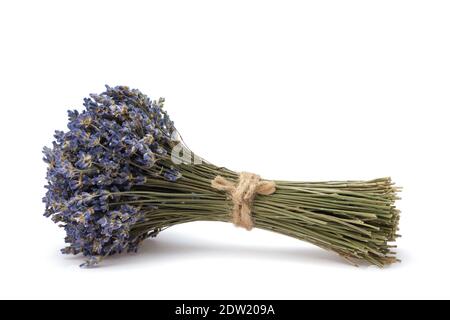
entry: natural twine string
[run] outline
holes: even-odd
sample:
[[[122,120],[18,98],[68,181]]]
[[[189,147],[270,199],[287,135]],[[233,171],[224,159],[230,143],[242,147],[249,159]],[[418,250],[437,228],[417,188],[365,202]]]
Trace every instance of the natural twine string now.
[[[254,198],[257,194],[264,195],[272,195],[276,190],[276,184],[272,181],[262,181],[260,176],[252,173],[241,172],[237,184],[234,183],[219,175],[214,178],[211,182],[212,188],[227,192],[233,203],[232,216],[232,222],[237,226],[250,230],[253,228],[253,220],[251,214],[251,210]]]

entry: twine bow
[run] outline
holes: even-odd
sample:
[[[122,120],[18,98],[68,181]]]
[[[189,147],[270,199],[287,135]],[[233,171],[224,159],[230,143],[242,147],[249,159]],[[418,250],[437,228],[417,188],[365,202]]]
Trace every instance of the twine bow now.
[[[234,183],[221,176],[216,176],[211,182],[212,188],[227,192],[233,203],[232,216],[232,222],[237,226],[250,230],[253,228],[253,220],[251,214],[251,210],[254,198],[257,194],[262,195],[272,195],[276,190],[276,184],[272,181],[262,181],[260,176],[252,173],[241,172],[237,184]]]

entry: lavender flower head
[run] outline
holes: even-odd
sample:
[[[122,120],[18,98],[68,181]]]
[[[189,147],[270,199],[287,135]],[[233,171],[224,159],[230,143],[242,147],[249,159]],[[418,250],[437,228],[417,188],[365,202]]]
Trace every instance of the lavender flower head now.
[[[174,182],[181,176],[180,172],[167,161],[173,142],[171,138],[176,130],[168,115],[162,108],[163,100],[152,101],[138,90],[122,86],[112,88],[106,85],[106,91],[100,94],[91,94],[89,98],[84,98],[84,111],[69,111],[68,132],[56,131],[52,148],[44,147],[44,161],[48,164],[46,194],[42,201],[46,204],[45,215],[65,229],[67,247],[61,250],[67,254],[82,254],[88,258],[87,265],[96,264],[102,257],[125,251],[136,251],[140,242],[158,231],[133,232],[132,226],[144,218],[144,210],[138,205],[133,205],[134,192],[144,185],[148,178]],[[158,208],[146,206],[146,210]]]

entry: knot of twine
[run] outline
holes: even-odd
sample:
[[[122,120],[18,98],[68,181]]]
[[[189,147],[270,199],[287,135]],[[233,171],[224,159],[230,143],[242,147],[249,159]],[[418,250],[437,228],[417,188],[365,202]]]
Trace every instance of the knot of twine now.
[[[212,188],[227,192],[233,203],[232,216],[232,221],[236,226],[245,228],[250,231],[253,227],[253,221],[251,212],[253,201],[256,195],[272,195],[276,190],[276,184],[272,181],[262,181],[260,176],[252,173],[242,172],[240,174],[238,182],[236,184],[219,175],[214,178],[211,182]]]

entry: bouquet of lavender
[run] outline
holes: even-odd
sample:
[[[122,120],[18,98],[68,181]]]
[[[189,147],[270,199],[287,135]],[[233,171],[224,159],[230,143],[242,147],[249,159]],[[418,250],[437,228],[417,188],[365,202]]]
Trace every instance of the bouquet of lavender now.
[[[306,241],[337,253],[353,263],[364,261],[381,267],[396,261],[393,242],[397,236],[399,213],[394,204],[399,190],[389,178],[366,181],[300,182],[262,180],[259,176],[251,173],[238,173],[210,164],[192,153],[183,142],[168,115],[163,109],[163,99],[152,101],[140,91],[123,86],[111,88],[107,86],[105,92],[85,99],[83,112],[69,111],[68,132],[56,131],[52,148],[44,147],[44,161],[48,164],[46,194],[43,200],[46,206],[45,214],[65,230],[67,247],[61,250],[66,254],[81,254],[87,257],[86,266],[95,265],[107,256],[127,251],[136,251],[143,240],[155,236],[164,229],[183,223],[197,221],[214,221],[231,222],[249,230],[254,227],[272,231]]]

